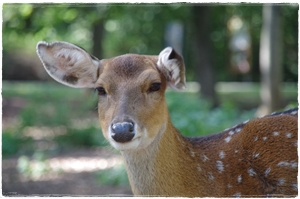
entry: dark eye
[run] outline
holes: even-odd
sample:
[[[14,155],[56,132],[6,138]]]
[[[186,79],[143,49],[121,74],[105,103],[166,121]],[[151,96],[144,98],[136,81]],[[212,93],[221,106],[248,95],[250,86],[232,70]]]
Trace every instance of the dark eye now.
[[[148,91],[149,92],[154,92],[160,90],[161,84],[162,83],[155,83],[151,84],[151,85]]]
[[[102,87],[98,87],[94,90],[97,90],[99,96],[100,95],[106,95],[106,92],[104,88]]]

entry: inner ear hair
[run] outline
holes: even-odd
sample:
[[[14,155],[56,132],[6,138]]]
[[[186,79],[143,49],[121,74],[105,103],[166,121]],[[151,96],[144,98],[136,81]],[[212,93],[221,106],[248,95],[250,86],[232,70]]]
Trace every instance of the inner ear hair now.
[[[172,48],[172,50],[169,55],[168,59],[170,60],[171,59],[176,59],[177,58],[177,54],[175,50]]]

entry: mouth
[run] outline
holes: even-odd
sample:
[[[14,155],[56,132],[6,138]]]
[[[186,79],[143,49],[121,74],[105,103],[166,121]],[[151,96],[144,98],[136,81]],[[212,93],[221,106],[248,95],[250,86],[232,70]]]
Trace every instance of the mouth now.
[[[111,138],[109,140],[110,144],[116,149],[120,151],[124,151],[137,149],[140,148],[140,145],[142,138],[141,136],[137,136],[139,137],[134,137],[131,141],[127,142],[117,142]]]

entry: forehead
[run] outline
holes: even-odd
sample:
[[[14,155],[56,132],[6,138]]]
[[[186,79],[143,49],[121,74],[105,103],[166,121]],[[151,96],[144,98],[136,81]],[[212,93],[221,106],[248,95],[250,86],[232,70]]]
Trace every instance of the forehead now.
[[[157,56],[151,56],[139,55],[131,54],[128,54],[124,55],[105,60],[102,60],[103,71],[101,75],[101,76],[112,75],[121,78],[130,79],[138,77],[141,74],[146,71],[158,72],[156,65],[157,60]]]

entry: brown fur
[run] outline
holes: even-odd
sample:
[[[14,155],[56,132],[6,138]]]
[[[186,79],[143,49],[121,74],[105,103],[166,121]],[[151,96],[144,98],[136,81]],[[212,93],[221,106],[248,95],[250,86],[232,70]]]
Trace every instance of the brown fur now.
[[[287,166],[277,166],[282,161],[297,163],[297,134],[298,130],[297,125],[297,118],[289,115],[283,115],[256,119],[238,127],[211,136],[189,139],[182,137],[170,123],[165,133],[161,139],[158,151],[154,160],[153,173],[151,173],[154,177],[151,184],[151,189],[146,192],[141,193],[133,187],[134,193],[138,195],[167,196],[202,197],[227,197],[240,196],[244,197],[287,196],[297,196],[297,188],[293,187],[297,184],[297,166],[294,168]],[[227,137],[229,132],[238,128],[242,128],[240,132],[233,135],[231,140],[227,143],[224,139]],[[222,161],[223,167],[223,171],[217,170],[216,161]],[[286,137],[287,132],[293,133],[290,138]],[[220,159],[220,151],[224,152],[224,157]],[[276,131],[281,133],[277,136],[271,134]],[[279,183],[280,179],[284,180],[283,184]],[[270,167],[270,173],[266,172]],[[264,141],[264,137],[269,138]],[[249,171],[253,171],[251,176]],[[257,135],[258,139],[254,139]]]

